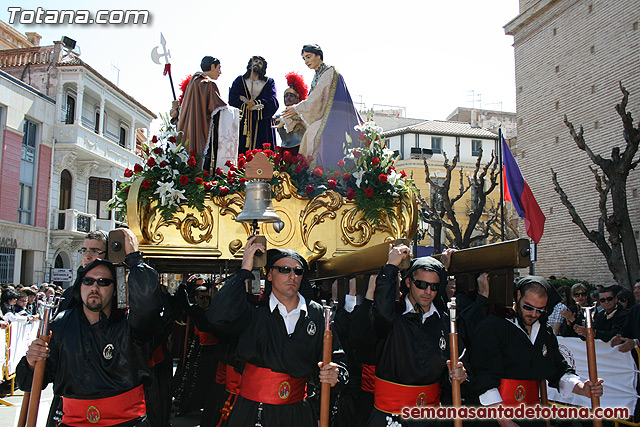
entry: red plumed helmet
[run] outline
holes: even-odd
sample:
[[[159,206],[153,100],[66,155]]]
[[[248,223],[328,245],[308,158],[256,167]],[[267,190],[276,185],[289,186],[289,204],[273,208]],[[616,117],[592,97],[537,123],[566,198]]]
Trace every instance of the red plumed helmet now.
[[[179,87],[181,91],[181,93],[178,100],[180,105],[182,104],[184,93],[192,76],[193,75],[189,75],[180,83]]]
[[[298,94],[300,102],[306,99],[308,94],[308,87],[305,83],[303,78],[299,73],[291,72],[285,75],[287,82],[288,86]]]

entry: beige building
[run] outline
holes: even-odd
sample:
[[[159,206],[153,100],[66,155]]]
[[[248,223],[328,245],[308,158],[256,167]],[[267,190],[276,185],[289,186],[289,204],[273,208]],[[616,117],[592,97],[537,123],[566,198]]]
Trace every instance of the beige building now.
[[[594,178],[589,169],[590,162],[586,154],[577,148],[563,122],[564,114],[577,126],[583,125],[586,142],[594,152],[609,158],[613,146],[624,147],[621,121],[614,108],[622,97],[618,81],[631,92],[628,108],[637,122],[640,117],[640,14],[637,0],[602,1],[594,0],[520,0],[520,14],[505,26],[505,33],[514,37],[516,77],[518,144],[517,161],[547,219],[544,234],[538,248],[537,274],[563,276],[585,280],[594,283],[614,283],[601,252],[575,226],[554,190],[551,177],[551,167],[558,173],[559,181],[588,227],[597,231],[599,212]],[[636,238],[640,238],[640,169],[631,172],[628,184],[628,201]]]
[[[468,176],[473,174],[478,157],[482,148],[482,166],[491,159],[491,152],[496,150],[497,134],[484,129],[474,127],[468,123],[428,120],[416,124],[385,131],[382,135],[386,138],[389,149],[396,151],[398,156],[397,169],[405,171],[414,181],[422,197],[431,203],[433,198],[432,188],[427,184],[423,157],[427,158],[431,177],[443,182],[446,172],[443,166],[445,152],[449,160],[454,159],[456,142],[460,142],[460,156],[456,170],[452,174],[452,182],[449,194],[454,198],[459,192],[460,173]],[[468,221],[468,213],[472,203],[472,191],[467,191],[459,202],[455,203],[456,218],[464,230]],[[421,223],[419,228],[427,233],[418,243],[422,250],[417,254],[420,256],[431,253],[434,248],[434,230],[425,223]],[[500,194],[499,186],[489,196],[487,206],[491,205],[498,206]],[[448,243],[443,230],[440,239],[443,246]],[[486,179],[486,186],[490,185]]]

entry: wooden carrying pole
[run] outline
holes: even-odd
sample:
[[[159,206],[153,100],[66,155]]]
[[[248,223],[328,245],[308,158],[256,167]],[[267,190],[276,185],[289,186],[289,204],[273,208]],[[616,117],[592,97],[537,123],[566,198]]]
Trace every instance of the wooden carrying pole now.
[[[323,353],[322,360],[323,366],[324,366],[332,362],[332,342],[331,319],[331,308],[324,304],[325,323],[325,327],[323,341]],[[330,400],[331,384],[327,383],[321,383],[320,420],[319,427],[329,427],[330,411]]]
[[[547,391],[546,381],[547,380],[543,379],[539,382],[540,393],[540,397],[542,405],[543,406],[548,407],[549,405]],[[547,427],[550,427],[550,419],[546,418],[546,423]]]
[[[36,425],[42,387],[44,379],[46,360],[38,360],[35,365],[31,388],[29,395],[28,408],[26,411],[26,427],[35,427]],[[41,318],[39,332],[39,338],[43,341],[48,344],[50,340],[50,329],[51,321],[55,315],[60,302],[60,298],[53,299],[53,297],[39,306]],[[21,418],[24,411],[21,407]],[[19,422],[19,426],[24,425]]]
[[[23,396],[22,404],[20,409],[20,413],[18,422],[17,427],[25,427],[26,425],[27,415],[29,407],[30,393],[31,392],[25,392]]]
[[[450,331],[449,338],[450,360],[452,369],[456,366],[459,360],[458,341],[458,337],[456,325],[456,299],[454,296],[448,304],[450,314]],[[460,380],[451,379],[452,387],[452,403],[455,408],[461,408],[461,395]],[[458,418],[454,418],[454,427],[462,427],[462,419]]]
[[[585,320],[586,318],[585,332],[587,356],[589,379],[593,385],[598,381],[595,345],[595,339],[592,324],[592,316],[591,318],[592,311],[595,307],[585,307]],[[599,397],[591,395],[592,412],[596,408],[600,407],[600,401]],[[602,419],[593,418],[593,427],[602,427]]]
[[[37,419],[40,400],[45,370],[46,360],[40,360],[35,363],[32,385],[29,401],[26,427],[35,427]],[[49,344],[50,335],[43,335],[45,334],[39,336],[39,338]]]

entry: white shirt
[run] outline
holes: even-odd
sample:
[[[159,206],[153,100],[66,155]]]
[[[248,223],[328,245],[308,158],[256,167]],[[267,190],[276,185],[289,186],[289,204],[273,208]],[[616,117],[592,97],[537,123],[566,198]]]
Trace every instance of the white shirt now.
[[[290,335],[294,332],[295,328],[300,316],[300,312],[303,311],[307,312],[306,299],[299,293],[297,294],[299,298],[299,302],[297,307],[293,310],[291,312],[287,312],[285,305],[280,302],[275,296],[272,291],[269,298],[269,306],[271,313],[277,307],[284,321],[288,334]]]
[[[559,382],[559,393],[564,397],[571,395],[576,384],[580,383],[580,377],[573,374],[564,374]],[[497,388],[492,388],[479,396],[480,404],[487,406],[502,402],[503,400]],[[540,324],[538,320],[532,325],[531,334],[528,334],[526,330],[522,327],[516,319],[505,319],[512,323],[527,335],[531,343],[535,343],[536,338],[540,329]]]
[[[421,323],[422,322],[423,324],[425,320],[432,315],[436,314],[439,318],[441,316],[440,315],[432,302],[430,305],[430,309],[422,315]],[[403,313],[403,315],[409,313],[414,313],[416,312],[414,307],[411,303],[409,299],[409,298],[408,294],[405,298],[406,309]]]

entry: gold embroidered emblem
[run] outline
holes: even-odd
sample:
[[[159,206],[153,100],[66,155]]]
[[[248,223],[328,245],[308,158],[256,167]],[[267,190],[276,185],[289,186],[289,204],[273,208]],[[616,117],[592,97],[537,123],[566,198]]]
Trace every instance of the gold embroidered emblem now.
[[[283,381],[280,385],[278,390],[278,394],[279,396],[282,400],[286,400],[289,396],[291,391],[291,387],[289,382],[287,381]]]
[[[427,401],[427,397],[425,392],[421,392],[418,396],[416,400],[416,405],[417,407],[421,407],[426,406]]]
[[[515,390],[514,393],[514,397],[517,402],[519,402],[523,401],[526,395],[526,391],[523,385],[518,385]]]
[[[100,419],[100,413],[98,409],[94,406],[93,405],[88,407],[86,414],[86,418],[89,422],[93,424],[97,423]]]

